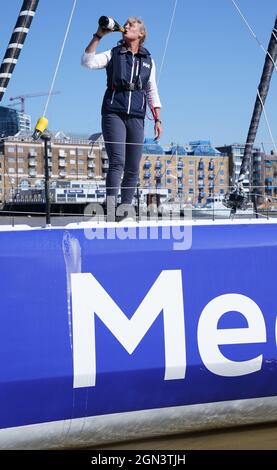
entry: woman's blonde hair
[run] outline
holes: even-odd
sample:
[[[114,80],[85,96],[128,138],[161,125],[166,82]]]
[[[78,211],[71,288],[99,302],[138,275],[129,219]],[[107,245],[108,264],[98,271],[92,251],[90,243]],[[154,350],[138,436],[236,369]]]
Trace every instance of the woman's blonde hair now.
[[[138,17],[132,16],[131,16],[125,21],[124,26],[128,23],[132,24],[136,22],[139,24],[140,28],[140,30],[143,34],[142,38],[140,40],[140,44],[142,44],[145,42],[147,35],[147,31],[144,23],[142,19]]]

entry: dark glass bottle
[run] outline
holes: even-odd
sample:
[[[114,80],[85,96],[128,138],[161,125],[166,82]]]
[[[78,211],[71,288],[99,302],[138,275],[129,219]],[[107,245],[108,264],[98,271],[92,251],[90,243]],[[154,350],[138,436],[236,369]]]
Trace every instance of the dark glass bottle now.
[[[116,32],[117,31],[121,32],[125,32],[125,28],[119,25],[120,24],[111,17],[105,16],[101,16],[98,21],[99,25],[102,29],[108,30]]]

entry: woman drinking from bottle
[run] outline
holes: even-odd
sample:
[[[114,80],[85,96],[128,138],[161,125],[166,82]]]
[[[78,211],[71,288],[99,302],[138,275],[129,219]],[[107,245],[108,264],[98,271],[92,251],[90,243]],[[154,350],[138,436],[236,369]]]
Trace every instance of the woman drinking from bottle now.
[[[132,211],[131,207],[135,189],[138,183],[140,162],[143,148],[144,136],[144,123],[147,100],[155,120],[155,138],[159,139],[162,132],[160,113],[161,106],[156,83],[155,64],[148,50],[142,46],[146,37],[146,31],[143,21],[136,17],[129,17],[124,25],[123,39],[111,50],[96,54],[96,49],[100,41],[110,30],[99,27],[86,49],[82,57],[82,65],[91,69],[101,69],[106,68],[107,76],[107,86],[102,105],[102,130],[109,161],[109,168],[106,183],[107,202],[109,207],[116,207],[117,196],[121,184],[121,204],[124,204],[124,213],[121,207],[121,215],[129,216]]]

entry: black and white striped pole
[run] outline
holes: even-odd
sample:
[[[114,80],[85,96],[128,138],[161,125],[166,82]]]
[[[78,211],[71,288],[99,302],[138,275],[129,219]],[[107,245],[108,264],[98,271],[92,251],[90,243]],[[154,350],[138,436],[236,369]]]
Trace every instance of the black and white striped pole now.
[[[31,25],[34,16],[39,2],[39,0],[24,0],[13,32],[0,68],[0,103],[7,88],[10,79],[12,75]]]

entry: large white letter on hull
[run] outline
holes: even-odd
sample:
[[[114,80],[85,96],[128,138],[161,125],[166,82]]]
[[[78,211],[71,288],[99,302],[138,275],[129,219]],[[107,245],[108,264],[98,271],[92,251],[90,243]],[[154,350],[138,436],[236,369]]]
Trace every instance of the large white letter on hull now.
[[[262,363],[262,354],[251,359],[243,361],[232,361],[226,358],[221,352],[218,346],[222,345],[261,343],[266,342],[266,329],[263,315],[259,307],[253,300],[246,296],[239,294],[225,294],[215,298],[208,303],[203,310],[200,317],[198,327],[198,346],[202,360],[206,367],[213,373],[221,376],[230,377],[240,376],[252,373],[261,369]],[[238,312],[246,318],[248,326],[244,328],[234,328],[218,329],[218,322],[225,313],[234,311]]]
[[[95,322],[96,314],[127,351],[132,354],[160,313],[163,311],[165,352],[165,380],[184,379],[186,369],[186,358],[182,276],[181,270],[163,270],[133,315],[129,320],[120,308],[91,273],[71,273],[72,293],[73,338],[74,388],[89,387],[95,386],[96,380]]]

